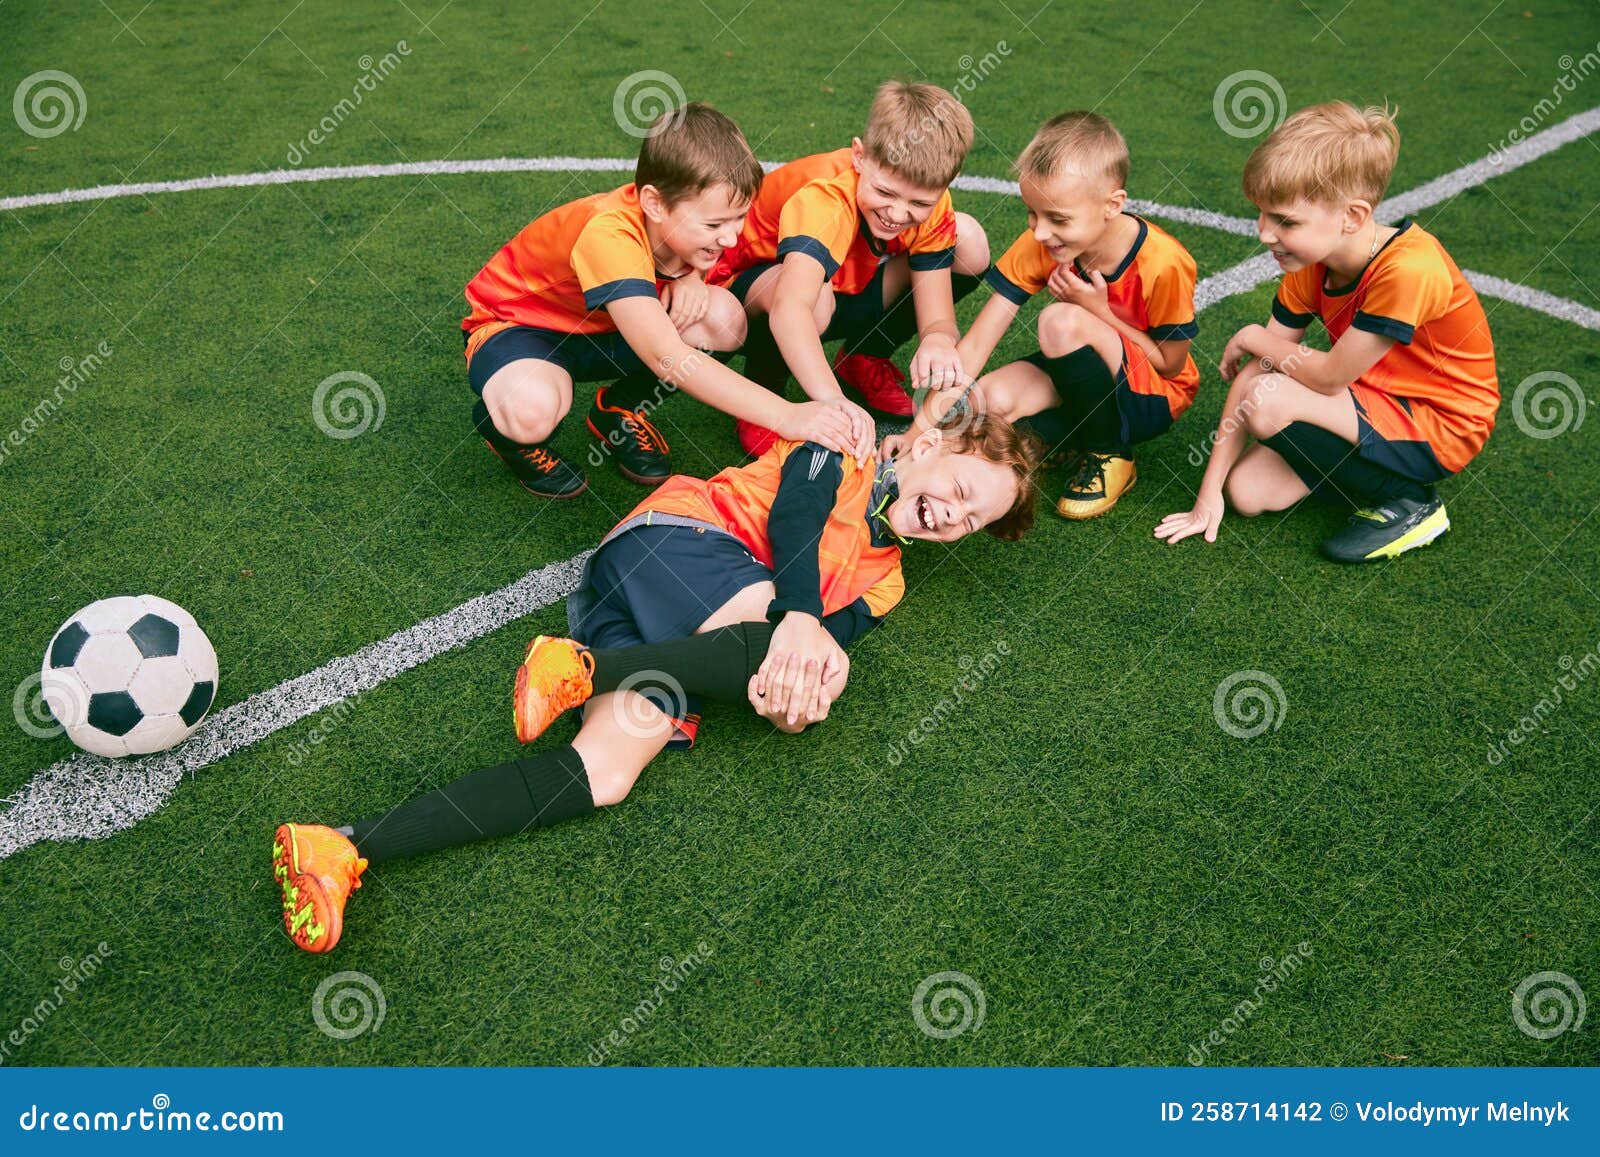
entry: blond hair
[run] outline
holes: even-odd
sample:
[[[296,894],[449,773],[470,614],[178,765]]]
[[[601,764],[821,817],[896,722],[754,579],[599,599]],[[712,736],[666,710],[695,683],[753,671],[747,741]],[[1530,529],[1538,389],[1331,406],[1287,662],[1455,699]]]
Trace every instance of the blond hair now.
[[[1300,200],[1334,203],[1363,200],[1375,207],[1383,197],[1398,156],[1400,136],[1393,117],[1398,110],[1377,106],[1357,107],[1345,101],[1334,101],[1302,108],[1288,117],[1248,158],[1243,173],[1243,190],[1256,205],[1284,205]]]
[[[1016,168],[1020,174],[1048,179],[1069,172],[1080,174],[1091,180],[1108,182],[1112,189],[1125,189],[1129,174],[1130,156],[1125,138],[1108,118],[1090,111],[1069,111],[1051,118],[1042,125],[1018,158]]]
[[[662,113],[651,125],[643,141],[635,170],[635,185],[640,188],[648,184],[655,187],[669,206],[696,196],[715,185],[725,184],[732,190],[736,202],[747,203],[755,198],[764,173],[737,124],[710,105],[702,102],[689,102],[681,108]]]
[[[974,139],[973,121],[967,109],[949,92],[931,84],[890,81],[880,86],[871,105],[863,144],[867,155],[913,185],[929,188],[947,189],[958,174]]]

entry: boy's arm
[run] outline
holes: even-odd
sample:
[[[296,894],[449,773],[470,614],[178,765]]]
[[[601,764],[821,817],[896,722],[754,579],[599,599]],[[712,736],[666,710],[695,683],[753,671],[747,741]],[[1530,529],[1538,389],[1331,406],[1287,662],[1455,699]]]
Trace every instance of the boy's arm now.
[[[1251,325],[1240,330],[1230,341],[1224,353],[1221,369],[1225,378],[1231,380],[1244,358],[1255,357],[1265,370],[1284,373],[1316,392],[1329,395],[1340,394],[1387,354],[1396,343],[1396,338],[1350,326],[1329,351],[1314,350],[1300,342],[1305,330],[1294,330],[1273,318],[1267,326]]]
[[[605,305],[622,336],[641,361],[663,379],[716,409],[772,430],[790,441],[815,441],[863,461],[872,448],[873,429],[857,414],[845,406],[812,402],[797,405],[739,375],[710,355],[686,345],[659,299],[653,296],[623,296]]]
[[[959,341],[957,348],[965,374],[974,379],[981,375],[988,361],[1020,311],[1021,304],[996,291],[983,306],[968,331]]]
[[[911,290],[919,334],[919,346],[908,367],[913,388],[947,389],[959,384],[964,372],[957,345],[960,335],[956,320],[950,266],[928,269],[912,269],[910,275]]]
[[[771,333],[785,362],[808,397],[821,401],[836,402],[845,398],[826,356],[815,319],[816,305],[829,274],[816,256],[798,250],[788,253],[783,259],[769,314]]]

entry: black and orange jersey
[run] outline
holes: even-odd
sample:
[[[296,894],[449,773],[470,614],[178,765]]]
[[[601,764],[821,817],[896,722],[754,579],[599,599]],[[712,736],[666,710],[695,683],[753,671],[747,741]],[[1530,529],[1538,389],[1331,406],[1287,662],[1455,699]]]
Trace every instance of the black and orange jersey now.
[[[791,252],[802,252],[818,260],[836,293],[860,294],[871,281],[881,261],[905,253],[914,271],[952,267],[955,258],[956,224],[948,189],[942,193],[926,221],[909,227],[884,244],[871,238],[860,216],[857,200],[859,177],[853,167],[850,148],[845,148],[794,160],[767,175],[751,207],[737,243],[725,253],[707,281],[722,286],[739,273],[755,265],[782,261]]]
[[[769,522],[787,459],[803,447],[840,472],[837,494],[815,547],[822,613],[829,616],[863,599],[870,616],[882,617],[900,601],[905,591],[899,547],[892,542],[875,544],[867,510],[877,476],[873,459],[858,467],[853,457],[839,455],[805,444],[780,439],[765,454],[747,465],[727,468],[709,479],[675,474],[637,505],[606,538],[626,528],[654,524],[661,516],[725,532],[738,539],[761,565],[774,570],[774,550]]]
[[[1285,275],[1273,305],[1273,318],[1289,328],[1305,329],[1314,318],[1321,320],[1335,344],[1351,327],[1395,339],[1395,344],[1358,379],[1358,385],[1399,400],[1446,470],[1460,471],[1482,448],[1494,426],[1500,398],[1493,345],[1487,319],[1477,295],[1438,240],[1421,227],[1406,219],[1353,283],[1330,289],[1326,265],[1315,264]]]
[[[659,281],[635,186],[631,183],[609,192],[594,194],[557,207],[534,220],[507,242],[467,285],[465,293],[471,311],[461,324],[469,334],[468,355],[490,335],[511,325],[531,326],[566,333],[597,333],[617,328],[604,306],[611,301],[634,296],[657,296]]]
[[[1165,230],[1130,213],[1139,224],[1138,234],[1126,257],[1113,271],[1103,271],[1110,309],[1120,321],[1157,341],[1192,340],[1198,332],[1194,302],[1196,264],[1184,246]],[[1025,230],[987,273],[986,278],[993,289],[1019,306],[1044,289],[1057,265],[1046,247]],[[1135,391],[1165,394],[1175,420],[1193,402],[1201,376],[1191,355],[1176,375],[1166,379],[1154,374],[1129,377]],[[1074,259],[1074,267],[1081,276],[1088,273]]]

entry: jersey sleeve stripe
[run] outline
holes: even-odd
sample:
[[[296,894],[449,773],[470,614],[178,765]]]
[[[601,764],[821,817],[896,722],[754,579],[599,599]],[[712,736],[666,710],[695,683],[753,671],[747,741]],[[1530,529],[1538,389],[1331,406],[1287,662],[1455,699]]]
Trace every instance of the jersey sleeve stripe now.
[[[1025,305],[1032,295],[1024,289],[1011,281],[993,265],[985,272],[985,280],[993,290],[1017,305]]]
[[[1188,322],[1163,325],[1151,325],[1147,332],[1154,341],[1180,340],[1191,340],[1197,336],[1199,329],[1197,320],[1192,319]]]
[[[602,284],[584,292],[584,302],[586,307],[591,310],[600,308],[612,301],[630,297],[646,296],[653,297],[657,296],[656,288],[653,282],[639,278],[624,278]]]
[[[944,249],[930,252],[913,253],[909,255],[909,266],[912,271],[927,271],[953,267],[955,260],[955,246]]]
[[[1297,313],[1291,310],[1278,299],[1274,299],[1272,307],[1272,318],[1288,327],[1300,329],[1306,328],[1315,317],[1314,313]]]
[[[1351,324],[1353,328],[1394,339],[1408,346],[1414,337],[1415,326],[1396,319],[1370,314],[1363,311],[1357,311]]]
[[[780,263],[789,253],[801,253],[812,258],[822,265],[826,278],[831,279],[838,271],[840,266],[822,242],[814,237],[803,235],[797,235],[782,239],[777,248],[777,258]]]

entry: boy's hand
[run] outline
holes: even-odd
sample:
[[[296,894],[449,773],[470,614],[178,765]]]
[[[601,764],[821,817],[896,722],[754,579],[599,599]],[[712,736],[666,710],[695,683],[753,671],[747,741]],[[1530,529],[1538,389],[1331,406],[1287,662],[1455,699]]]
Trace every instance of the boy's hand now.
[[[935,333],[922,340],[909,365],[909,376],[914,389],[926,388],[941,391],[957,387],[968,379],[957,351],[956,342],[947,335]]]
[[[662,288],[661,300],[676,328],[680,332],[703,319],[707,313],[709,301],[709,291],[699,271],[694,270]]]
[[[818,719],[819,694],[824,696],[823,687],[843,666],[843,651],[814,615],[791,611],[785,615],[774,632],[767,655],[752,682],[758,698],[764,698],[768,713],[784,716],[790,726],[800,721],[813,722]]]
[[[758,676],[752,676],[748,686],[747,693],[750,704],[757,714],[780,730],[788,734],[797,734],[803,731],[808,724],[802,720],[792,724],[788,722],[785,712],[772,710],[767,700],[757,689]],[[819,705],[815,721],[821,721],[827,717],[831,702],[825,690],[822,690]]]
[[[892,460],[896,458],[908,448],[912,439],[910,431],[900,433],[887,436],[883,441],[880,448],[880,455],[885,460]]]
[[[1095,316],[1104,319],[1108,318],[1110,312],[1107,286],[1103,275],[1097,270],[1091,271],[1087,279],[1079,275],[1070,263],[1057,266],[1048,279],[1047,289],[1057,300],[1080,306]]]
[[[1225,382],[1232,382],[1244,364],[1254,356],[1246,347],[1246,343],[1253,335],[1253,331],[1262,331],[1262,326],[1252,324],[1241,329],[1230,338],[1219,363],[1219,371]]]
[[[1154,530],[1154,537],[1165,540],[1169,545],[1196,534],[1203,534],[1205,542],[1215,542],[1225,506],[1220,496],[1210,496],[1203,492],[1197,496],[1194,508],[1188,512],[1174,513],[1166,516]]]
[[[859,465],[863,465],[874,448],[875,428],[871,418],[863,409],[843,399],[835,402],[810,401],[789,406],[785,419],[775,427],[775,432],[785,439],[798,442],[812,441],[840,453],[854,457]]]

